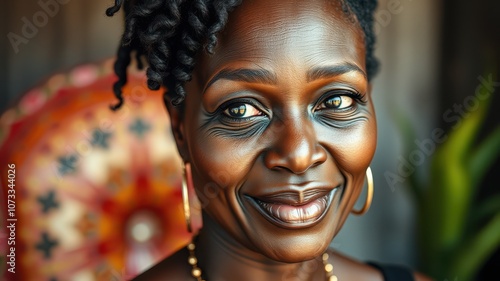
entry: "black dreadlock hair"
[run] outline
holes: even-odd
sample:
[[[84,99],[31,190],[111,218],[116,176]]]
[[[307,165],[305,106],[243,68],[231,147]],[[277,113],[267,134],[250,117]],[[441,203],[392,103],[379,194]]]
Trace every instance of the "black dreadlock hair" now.
[[[234,8],[241,4],[242,0],[115,0],[115,4],[106,10],[107,16],[113,16],[123,6],[125,14],[125,29],[114,66],[114,70],[119,79],[113,86],[114,93],[119,102],[111,107],[114,111],[123,105],[122,88],[127,82],[127,68],[131,61],[131,56],[134,51],[140,68],[144,67],[140,61],[145,56],[149,64],[147,71],[148,87],[152,90],[157,90],[163,85],[167,90],[164,96],[166,102],[168,94],[174,105],[179,105],[185,98],[184,84],[189,81],[196,62],[195,57],[204,48],[208,53],[212,54],[217,42],[217,35],[224,27],[227,22],[229,14]],[[378,62],[374,55],[375,37],[373,30],[373,14],[377,5],[377,0],[341,0],[344,12],[348,14],[354,13],[356,19],[363,31],[365,39],[367,76],[370,81],[378,69]]]

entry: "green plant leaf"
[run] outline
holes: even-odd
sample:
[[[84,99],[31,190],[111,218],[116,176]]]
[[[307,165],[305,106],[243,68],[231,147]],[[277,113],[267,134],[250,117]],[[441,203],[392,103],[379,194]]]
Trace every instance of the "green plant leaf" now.
[[[500,213],[495,215],[483,229],[482,229],[469,241],[463,244],[459,251],[456,253],[452,267],[450,272],[459,277],[460,280],[471,280],[477,274],[480,267],[487,259],[500,245]]]
[[[472,154],[469,163],[469,168],[472,178],[472,182],[473,186],[477,186],[488,171],[494,161],[496,160],[500,153],[500,126],[492,132]]]
[[[500,213],[500,194],[497,194],[493,196],[480,203],[476,210],[475,210],[473,215],[471,221],[476,222],[480,221],[496,213]]]
[[[430,204],[436,204],[435,219],[439,221],[432,226],[437,230],[432,230],[440,245],[442,251],[450,251],[459,244],[465,232],[476,187],[474,180],[483,175],[486,164],[490,165],[493,160],[489,159],[492,149],[496,149],[497,137],[495,133],[476,153],[476,161],[490,161],[482,165],[476,166],[476,170],[470,170],[471,149],[486,115],[491,94],[488,99],[477,99],[478,104],[477,108],[463,115],[462,119],[450,132],[447,141],[436,150],[431,167],[431,187],[426,197],[431,198]]]
[[[468,212],[471,200],[470,195],[470,176],[462,162],[456,160],[445,147],[444,149],[436,153],[432,165],[431,183],[428,196],[430,206],[427,207],[433,211],[427,216],[434,216],[434,231],[438,231],[433,235],[439,245],[439,251],[441,251],[453,248],[461,238],[467,221]]]

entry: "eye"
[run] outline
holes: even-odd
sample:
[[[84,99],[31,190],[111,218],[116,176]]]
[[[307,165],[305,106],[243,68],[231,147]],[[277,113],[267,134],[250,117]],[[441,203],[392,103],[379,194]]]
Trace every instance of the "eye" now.
[[[354,102],[353,98],[350,97],[345,95],[336,95],[330,97],[324,101],[322,105],[326,108],[333,109],[344,109],[352,106]]]
[[[235,103],[230,105],[222,112],[226,115],[232,118],[240,119],[263,115],[263,113],[259,110],[253,106],[247,103]]]
[[[317,107],[316,110],[330,109],[337,110],[342,110],[352,108],[355,104],[357,102],[363,103],[362,95],[358,93],[344,93],[342,94],[338,94],[332,95],[323,100]]]

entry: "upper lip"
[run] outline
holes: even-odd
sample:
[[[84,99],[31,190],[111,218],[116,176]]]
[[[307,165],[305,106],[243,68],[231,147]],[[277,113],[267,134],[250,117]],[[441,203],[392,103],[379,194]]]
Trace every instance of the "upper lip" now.
[[[245,194],[248,196],[263,202],[274,204],[281,204],[295,206],[299,206],[307,204],[317,199],[327,195],[334,189],[334,186],[327,186],[316,183],[308,183],[310,184],[294,185],[285,185],[278,187],[265,189],[271,192],[268,192],[260,194]]]

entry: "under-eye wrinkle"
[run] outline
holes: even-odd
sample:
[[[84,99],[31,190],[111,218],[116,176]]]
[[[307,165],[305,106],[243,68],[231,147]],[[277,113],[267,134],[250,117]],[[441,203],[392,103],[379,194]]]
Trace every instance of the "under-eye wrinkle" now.
[[[208,135],[216,137],[229,138],[245,139],[255,137],[263,133],[267,126],[269,122],[265,122],[267,124],[263,124],[262,120],[260,121],[255,121],[250,124],[247,123],[245,127],[234,127],[223,124],[216,125],[206,130],[208,131]]]

